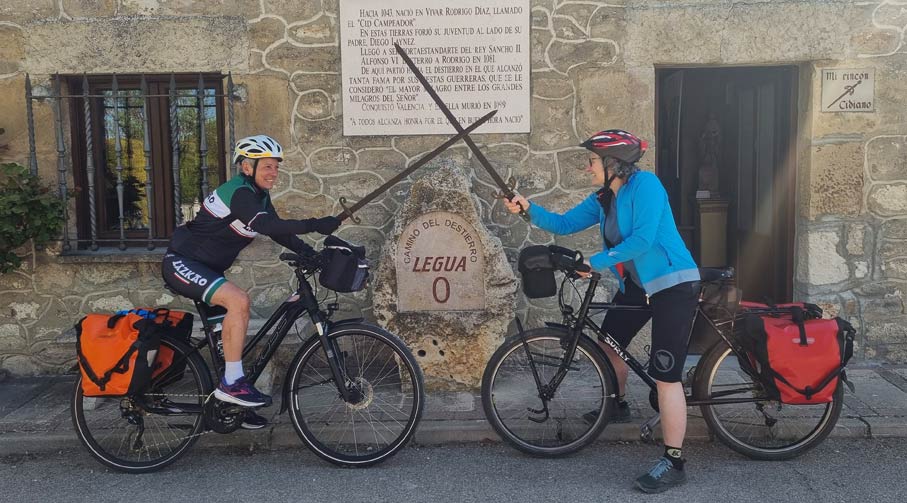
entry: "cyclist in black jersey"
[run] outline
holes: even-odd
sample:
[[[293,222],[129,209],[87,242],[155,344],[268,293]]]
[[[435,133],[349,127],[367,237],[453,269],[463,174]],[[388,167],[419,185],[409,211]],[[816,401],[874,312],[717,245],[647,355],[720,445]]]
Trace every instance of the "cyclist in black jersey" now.
[[[282,219],[277,215],[268,192],[276,182],[283,150],[277,141],[267,135],[257,135],[238,140],[232,160],[240,169],[241,174],[226,182],[206,197],[196,218],[175,230],[162,263],[162,276],[167,285],[181,295],[227,309],[222,324],[223,351],[226,364],[225,374],[214,394],[217,399],[247,407],[258,407],[270,404],[270,397],[260,392],[245,379],[242,364],[242,352],[249,321],[250,299],[245,291],[224,277],[224,272],[234,261],[241,250],[259,234],[263,234],[296,253],[309,254],[315,251],[296,235],[314,232],[329,235],[340,226],[340,220],[332,216],[300,220]],[[264,427],[268,421],[249,410],[243,423],[243,428],[252,429]]]

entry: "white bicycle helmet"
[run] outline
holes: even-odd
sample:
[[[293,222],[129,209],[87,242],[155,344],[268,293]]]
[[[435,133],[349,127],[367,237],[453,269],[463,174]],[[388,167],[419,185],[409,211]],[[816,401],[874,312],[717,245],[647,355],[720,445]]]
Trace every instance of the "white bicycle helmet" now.
[[[268,135],[255,135],[240,139],[236,144],[233,157],[233,164],[239,162],[241,158],[259,159],[262,158],[276,158],[281,162],[283,159],[283,150],[280,144]]]

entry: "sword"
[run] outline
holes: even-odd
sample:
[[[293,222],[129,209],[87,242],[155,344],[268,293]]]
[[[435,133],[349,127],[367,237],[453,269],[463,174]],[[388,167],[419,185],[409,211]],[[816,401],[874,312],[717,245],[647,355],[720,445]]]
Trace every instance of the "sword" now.
[[[421,72],[399,44],[393,43],[397,52],[417,78],[439,108],[454,127],[458,133],[463,133],[464,129]],[[515,196],[513,189],[513,181],[509,184],[505,182],[491,165],[487,159],[478,147],[469,136],[464,136],[464,141],[501,191],[500,195],[512,201]],[[529,216],[521,205],[520,214],[524,221],[529,222]]]
[[[344,211],[335,217],[342,221],[348,218],[352,219],[354,223],[358,224],[362,221],[353,215],[354,213],[383,193],[408,175],[434,158],[448,148],[462,139],[468,139],[470,133],[482,125],[497,113],[497,109],[492,111],[481,117],[465,129],[458,132],[458,134],[452,137],[424,156],[412,165],[388,180],[378,188],[361,199],[350,207],[346,206],[347,201],[345,197],[339,197],[339,203]]]

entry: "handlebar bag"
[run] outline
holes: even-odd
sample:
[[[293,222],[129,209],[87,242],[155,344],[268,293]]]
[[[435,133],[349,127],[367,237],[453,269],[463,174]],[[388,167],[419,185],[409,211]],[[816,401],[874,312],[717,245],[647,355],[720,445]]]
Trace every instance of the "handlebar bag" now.
[[[540,245],[525,247],[520,253],[518,261],[518,270],[521,275],[523,292],[529,298],[542,298],[554,296],[557,292],[557,288],[554,275],[555,267],[552,261],[551,252],[548,246]]]
[[[787,313],[764,314],[750,313],[743,316],[743,342],[751,352],[753,366],[762,376],[764,382],[774,386],[782,403],[801,405],[827,403],[831,401],[845,367],[853,352],[854,329],[848,322],[840,318],[828,319],[810,319],[800,306],[787,307]]]
[[[324,247],[321,253],[324,263],[319,276],[319,281],[321,285],[333,291],[345,293],[359,291],[366,287],[369,276],[369,263],[365,256],[365,248],[352,244],[332,235],[325,238]]]

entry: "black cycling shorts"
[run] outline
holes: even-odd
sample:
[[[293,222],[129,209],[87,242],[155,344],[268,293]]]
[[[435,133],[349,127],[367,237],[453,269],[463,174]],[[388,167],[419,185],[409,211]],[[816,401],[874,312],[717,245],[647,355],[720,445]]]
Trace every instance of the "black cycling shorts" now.
[[[654,379],[664,382],[682,382],[683,368],[687,354],[692,324],[696,311],[700,289],[700,281],[693,281],[679,284],[656,293],[649,298],[651,311],[632,311],[612,310],[608,311],[602,324],[602,329],[616,340],[624,349],[648,321],[652,317],[652,340],[648,373]],[[646,306],[646,296],[644,290],[628,279],[625,283],[625,292],[617,292],[612,301],[616,304]]]
[[[217,289],[226,282],[223,272],[219,272],[199,261],[181,256],[168,250],[163,259],[161,271],[165,283],[175,292],[191,299],[211,304],[211,298]]]

